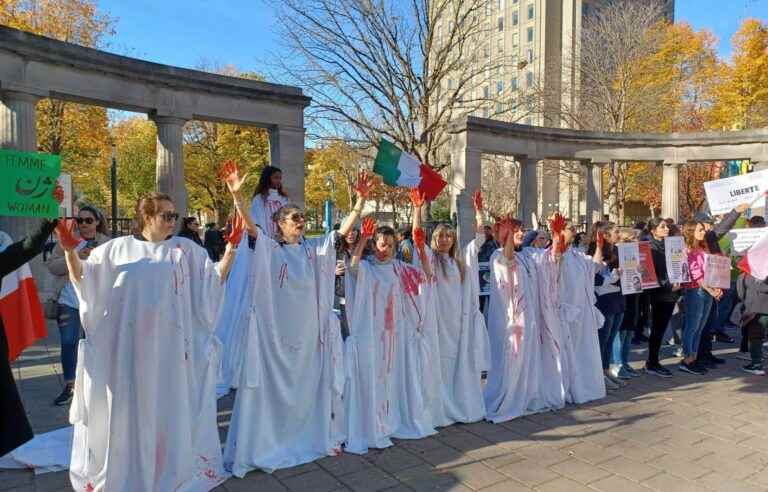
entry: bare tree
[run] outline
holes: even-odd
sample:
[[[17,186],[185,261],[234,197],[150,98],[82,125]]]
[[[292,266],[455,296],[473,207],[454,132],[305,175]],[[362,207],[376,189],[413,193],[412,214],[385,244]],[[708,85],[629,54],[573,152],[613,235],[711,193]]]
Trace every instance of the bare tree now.
[[[283,0],[274,4],[280,10],[279,21],[287,51],[282,53],[278,64],[291,83],[302,87],[314,100],[306,115],[312,131],[322,138],[343,138],[356,144],[374,146],[382,135],[415,155],[424,163],[438,170],[447,166],[448,122],[463,115],[478,112],[488,117],[510,113],[520,103],[516,88],[504,84],[516,68],[514,56],[491,56],[490,31],[504,29],[503,21],[491,15],[491,1],[479,0]]]

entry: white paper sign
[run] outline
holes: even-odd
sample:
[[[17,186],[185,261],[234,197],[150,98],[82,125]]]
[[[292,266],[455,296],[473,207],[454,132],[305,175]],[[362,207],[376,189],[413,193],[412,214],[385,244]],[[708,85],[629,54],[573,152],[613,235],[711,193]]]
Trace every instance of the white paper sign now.
[[[58,179],[58,183],[62,188],[64,192],[64,198],[60,205],[59,216],[64,217],[72,217],[74,214],[73,203],[72,182],[71,175],[65,173],[61,173]]]
[[[687,259],[687,252],[683,237],[679,236],[671,236],[664,239],[665,247],[665,255],[667,274],[669,282],[673,284],[680,284],[690,282],[690,274]]]
[[[625,295],[642,292],[642,284],[640,272],[640,257],[638,243],[619,243],[617,246],[618,251],[619,265],[621,272],[620,281],[622,292]]]
[[[728,213],[737,206],[744,203],[753,203],[768,190],[768,170],[764,170],[746,174],[705,182],[704,186],[708,203],[712,214],[716,215]]]
[[[732,229],[728,234],[731,239],[732,244],[731,251],[731,256],[737,257],[742,256],[757,242],[765,236],[768,231],[768,227],[764,227],[762,228]]]
[[[731,262],[729,257],[718,255],[710,255],[705,255],[704,276],[703,283],[711,287],[726,289],[730,288],[730,278]]]

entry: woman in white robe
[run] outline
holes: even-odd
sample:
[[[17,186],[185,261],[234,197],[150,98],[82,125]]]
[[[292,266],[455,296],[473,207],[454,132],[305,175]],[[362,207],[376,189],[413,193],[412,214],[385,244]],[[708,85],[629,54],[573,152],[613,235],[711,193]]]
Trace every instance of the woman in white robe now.
[[[358,200],[352,212],[338,231],[316,239],[304,239],[304,213],[296,206],[286,205],[276,213],[279,241],[271,240],[248,219],[249,233],[256,238],[250,256],[258,283],[253,292],[246,335],[241,341],[249,354],[244,360],[225,450],[225,463],[235,476],[242,477],[250,470],[259,469],[269,472],[298,465],[340,453],[345,436],[341,395],[344,387],[343,350],[338,318],[333,311],[336,260],[335,241],[350,230],[359,216],[370,187],[370,179],[363,173],[357,187]]]
[[[484,393],[487,414],[487,418],[495,423],[502,422],[527,414],[562,407],[563,401],[562,376],[556,356],[556,333],[548,332],[547,327],[543,325],[539,303],[540,275],[537,264],[546,260],[540,255],[550,254],[548,250],[541,251],[527,248],[523,251],[515,251],[521,246],[524,235],[519,221],[508,218],[497,224],[498,236],[503,248],[494,253],[491,259],[491,287],[488,318],[488,328],[491,347],[491,367]]]
[[[426,278],[421,270],[395,258],[395,231],[387,226],[377,227],[371,218],[364,220],[361,232],[362,238],[356,247],[347,277],[347,311],[350,333],[346,341],[346,364],[348,377],[345,395],[348,426],[348,435],[345,451],[361,454],[372,448],[384,448],[392,445],[391,438],[416,439],[435,434],[435,422],[442,410],[439,384],[434,381],[440,377],[439,360],[434,348],[438,344],[429,333],[436,333],[436,318],[427,316],[426,296],[423,289]],[[365,243],[373,237],[373,254],[364,260],[360,259]]]
[[[213,330],[224,280],[233,260],[234,250],[229,243],[221,263],[213,265],[204,249],[188,239],[172,236],[178,215],[169,196],[152,192],[137,204],[139,234],[114,239],[94,249],[85,262],[75,252],[77,240],[60,233],[69,272],[80,301],[80,314],[87,337],[80,341],[74,399],[70,411],[70,420],[75,426],[70,471],[71,482],[75,490],[96,491],[208,491],[225,479],[218,433],[215,394],[215,384],[219,346]]]
[[[598,331],[603,325],[603,316],[595,305],[594,276],[602,267],[602,248],[596,248],[594,256],[590,257],[572,244],[575,231],[570,227],[566,228],[564,240],[568,248],[563,255],[560,262],[557,294],[559,315],[563,332],[563,355],[565,370],[566,402],[579,404],[605,397],[606,395],[599,344]]]
[[[250,318],[249,314],[254,286],[258,284],[258,273],[248,255],[237,255],[231,272],[225,284],[224,302],[221,314],[216,323],[216,335],[222,343],[221,372],[217,387],[218,396],[222,396],[237,387],[245,354],[243,341],[246,335]],[[282,173],[280,169],[272,166],[266,166],[262,171],[251,203],[250,216],[253,222],[269,238],[275,238],[278,230],[272,216],[282,207],[287,204],[289,200],[282,187]],[[240,247],[247,246],[249,242],[248,235],[243,236]]]
[[[449,224],[439,224],[432,233],[431,248],[424,249],[432,276],[424,289],[429,291],[427,305],[430,315],[436,318],[442,385],[442,420],[435,423],[440,427],[458,422],[469,423],[481,420],[486,416],[481,379],[481,373],[488,370],[490,359],[490,347],[484,318],[479,308],[478,250],[485,240],[482,212],[482,197],[476,191],[475,204],[477,224],[477,237],[466,246],[463,256],[460,251],[455,231]],[[413,231],[420,229],[421,204],[415,202]],[[414,265],[421,267],[421,255],[414,255]]]

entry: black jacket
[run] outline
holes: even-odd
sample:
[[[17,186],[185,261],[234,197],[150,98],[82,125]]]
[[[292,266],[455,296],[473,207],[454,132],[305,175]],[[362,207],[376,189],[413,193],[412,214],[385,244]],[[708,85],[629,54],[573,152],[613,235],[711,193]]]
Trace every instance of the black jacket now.
[[[650,296],[652,302],[676,302],[680,295],[680,291],[672,291],[672,285],[669,281],[666,266],[665,244],[663,239],[658,241],[651,235],[649,239],[651,250],[652,260],[659,284],[659,288],[651,289],[647,291]]]
[[[714,225],[712,229],[706,233],[705,238],[710,254],[718,254],[722,253],[718,241],[732,229],[737,221],[741,214],[737,210],[733,210],[725,215],[721,221],[715,225]]]
[[[8,358],[8,346],[5,328],[0,318],[0,456],[4,455],[31,439],[33,434],[15,383]],[[54,229],[56,222],[46,220],[41,223],[38,230],[24,240],[14,243],[0,253],[0,287],[2,284],[2,278],[20,267],[42,252],[47,238]]]

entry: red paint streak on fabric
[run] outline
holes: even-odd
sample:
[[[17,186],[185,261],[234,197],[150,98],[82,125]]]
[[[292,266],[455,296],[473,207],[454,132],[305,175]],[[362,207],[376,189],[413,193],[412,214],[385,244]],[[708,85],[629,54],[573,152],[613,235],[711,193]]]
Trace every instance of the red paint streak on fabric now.
[[[214,470],[210,469],[206,469],[204,473],[207,478],[210,479],[215,479],[217,476],[216,472]]]
[[[85,491],[88,492],[94,492],[94,487],[91,482],[89,482],[86,484]]]
[[[387,298],[387,305],[385,311],[385,321],[384,326],[386,339],[385,348],[385,359],[388,374],[392,370],[394,361],[395,339],[394,301],[394,293],[391,289]]]
[[[374,301],[373,308],[373,317],[375,318],[377,314],[377,302],[379,286],[379,282],[375,280],[373,288],[373,297]]]
[[[400,280],[401,286],[403,290],[410,300],[418,316],[419,320],[417,324],[417,330],[419,330],[423,323],[422,315],[415,300],[415,296],[419,295],[419,285],[424,282],[424,278],[420,271],[415,268],[409,266],[405,266],[398,268],[393,262],[393,267],[397,276]]]

